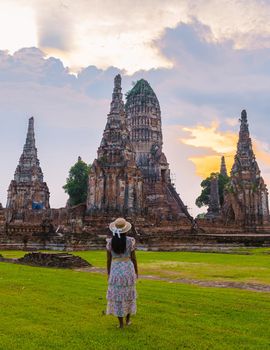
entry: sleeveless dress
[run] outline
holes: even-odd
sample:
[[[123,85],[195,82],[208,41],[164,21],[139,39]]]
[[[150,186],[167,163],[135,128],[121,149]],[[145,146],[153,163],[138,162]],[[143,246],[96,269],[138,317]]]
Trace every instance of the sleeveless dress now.
[[[135,271],[134,266],[130,258],[131,252],[135,250],[135,239],[127,236],[126,239],[126,251],[122,254],[117,254],[112,250],[111,243],[111,238],[107,240],[107,244],[106,249],[111,252],[112,257],[110,273],[108,284],[107,297],[107,314],[111,314],[120,317],[124,317],[128,314],[136,314],[136,286],[135,288],[136,280],[136,275]],[[120,258],[126,258],[123,260],[117,260]]]

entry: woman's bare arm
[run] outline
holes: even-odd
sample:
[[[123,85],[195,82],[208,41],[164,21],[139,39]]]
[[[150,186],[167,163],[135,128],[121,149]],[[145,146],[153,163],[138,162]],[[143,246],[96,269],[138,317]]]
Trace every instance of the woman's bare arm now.
[[[138,269],[136,257],[135,251],[132,251],[131,254],[131,260],[134,266],[135,272],[137,276],[138,279]]]
[[[111,263],[112,258],[111,253],[110,251],[107,251],[107,272],[108,276],[110,275]]]

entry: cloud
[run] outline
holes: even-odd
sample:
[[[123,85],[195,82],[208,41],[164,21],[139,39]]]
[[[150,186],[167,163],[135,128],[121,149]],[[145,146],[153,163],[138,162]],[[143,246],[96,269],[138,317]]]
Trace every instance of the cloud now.
[[[210,126],[200,125],[193,127],[182,127],[182,130],[188,134],[188,136],[184,136],[179,137],[179,141],[187,145],[191,146],[190,153],[192,153],[192,148],[197,149],[196,155],[189,155],[188,159],[193,162],[196,168],[196,174],[202,178],[209,176],[213,172],[218,172],[220,168],[221,155],[225,155],[228,173],[231,170],[236,152],[238,139],[238,132],[226,131],[226,132],[219,130],[219,123],[213,122]],[[253,149],[262,171],[262,176],[266,175],[265,180],[270,184],[270,143],[262,142],[253,137]]]
[[[270,181],[270,144],[266,142],[262,142],[259,140],[255,139],[253,143],[253,149],[260,167],[262,177],[263,177],[265,181],[268,185],[268,189],[269,189]]]
[[[234,127],[237,125],[238,125],[238,120],[235,118],[226,118],[225,121],[229,126]]]
[[[163,52],[174,64],[174,68],[168,71],[148,72],[143,74],[146,78],[155,83],[155,88],[160,99],[163,115],[169,123],[180,124],[187,127],[198,124],[208,125],[213,121],[219,122],[221,131],[231,130],[236,127],[242,109],[247,109],[252,135],[263,141],[267,141],[269,132],[267,125],[269,119],[270,101],[268,97],[269,93],[269,83],[270,71],[267,63],[270,58],[270,49],[249,51],[245,50],[234,50],[230,43],[211,43],[200,39],[197,29],[192,25],[181,24],[176,29],[168,29],[160,44]],[[198,29],[202,25],[197,23]],[[167,106],[165,112],[163,106]]]
[[[75,43],[75,32],[73,16],[74,15],[64,3],[56,1],[50,3],[42,1],[38,6],[36,11],[38,40],[38,45],[41,49],[50,51],[51,50],[58,51],[60,55],[66,51],[73,50]]]
[[[132,75],[127,75],[116,67],[100,68],[100,62],[96,65],[91,52],[87,57],[87,66],[79,71],[77,75],[73,75],[59,58],[47,56],[42,50],[35,48],[22,49],[12,54],[2,51],[0,55],[0,123],[0,149],[5,150],[1,155],[4,168],[0,175],[0,201],[5,202],[6,190],[14,172],[24,141],[27,118],[33,114],[36,118],[37,144],[43,172],[52,194],[52,207],[58,207],[65,204],[66,198],[61,187],[65,181],[69,168],[80,154],[89,164],[95,157],[109,109],[114,74],[122,73],[123,93],[130,89],[132,81],[143,78],[148,80],[156,93],[161,105],[164,136],[164,148],[172,170],[176,176],[177,189],[185,203],[194,208],[194,202],[199,193],[201,177],[211,169],[218,170],[221,151],[226,151],[229,146],[227,135],[238,134],[240,110],[247,109],[251,133],[259,164],[266,182],[270,185],[270,169],[267,156],[269,149],[269,118],[270,102],[269,97],[270,49],[235,50],[233,41],[224,39],[220,41],[207,39],[207,35],[211,35],[210,27],[193,18],[188,24],[179,23],[173,29],[167,28],[156,35],[157,39],[150,44],[158,50],[159,54],[174,65],[171,69],[162,68],[138,71]],[[123,45],[119,53],[127,59],[130,53]],[[105,58],[108,62],[116,56],[107,54]],[[146,60],[144,56],[138,63],[137,67]],[[139,8],[133,12],[138,14],[143,10]],[[71,48],[65,48],[61,54],[68,52]],[[71,46],[77,45],[71,37]],[[127,24],[132,31],[132,21]],[[184,144],[181,139],[190,140]],[[120,11],[121,5],[114,11]],[[120,61],[115,60],[117,67]],[[205,146],[204,139],[209,142]]]
[[[214,122],[210,125],[212,126],[208,127],[201,125],[191,128],[184,127],[183,130],[190,133],[190,136],[187,138],[182,138],[181,141],[186,144],[196,147],[205,148],[209,148],[218,153],[222,154],[226,154],[230,153],[234,151],[237,140],[237,134],[230,132],[222,132],[218,131],[218,123]]]
[[[162,67],[171,67],[170,61],[160,53],[159,48],[154,45],[154,41],[159,38],[167,27],[175,27],[179,20],[178,15],[180,7],[175,0],[168,4],[159,1],[139,1],[131,3],[126,1],[119,1],[116,6],[114,1],[87,1],[83,0],[77,1],[66,0],[61,2],[41,2],[41,5],[33,2],[37,17],[39,45],[47,54],[60,57],[74,71],[78,71],[91,63],[103,69],[112,66],[127,70],[130,74],[138,70]]]
[[[78,72],[83,67],[93,65],[103,69],[113,66],[127,71],[130,75],[140,70],[147,70],[161,68],[171,68],[174,63],[169,56],[165,55],[158,43],[163,36],[167,29],[173,29],[180,25],[192,26],[196,32],[198,39],[195,43],[191,42],[188,44],[193,53],[201,49],[199,42],[212,44],[223,43],[230,45],[235,49],[246,50],[270,48],[270,5],[268,1],[252,0],[170,0],[166,1],[158,0],[116,1],[108,0],[104,1],[90,0],[64,0],[60,1],[48,0],[3,0],[0,5],[0,11],[3,15],[3,21],[0,21],[0,44],[2,48],[14,51],[26,45],[31,46],[37,46],[48,54],[59,58],[74,71]],[[16,20],[11,27],[7,19],[16,16]],[[204,49],[202,59],[211,58]]]
[[[163,138],[164,142],[163,149],[167,157],[167,159],[170,165],[171,176],[176,186],[176,189],[184,203],[188,206],[188,209],[191,215],[195,215],[203,210],[195,207],[195,200],[201,191],[200,186],[201,179],[196,174],[195,164],[188,158],[201,150],[194,150],[194,148],[184,144],[179,141],[179,137],[186,135],[181,125],[163,125]]]
[[[33,46],[37,46],[37,35],[35,13],[33,6],[29,3],[22,4],[23,1],[14,1],[12,0],[6,1],[5,0],[0,2],[0,50],[9,50],[13,52],[23,47]]]
[[[52,207],[64,206],[67,198],[62,189],[70,167],[74,164],[79,154],[87,163],[91,163],[96,156],[96,151],[100,141],[108,112],[113,80],[106,80],[111,92],[105,96],[92,97],[83,84],[80,86],[79,79],[69,73],[58,59],[52,58],[45,59],[43,54],[39,49],[31,48],[20,50],[12,55],[5,52],[0,52],[0,120],[1,124],[0,135],[0,148],[5,151],[1,152],[2,171],[0,175],[0,201],[5,205],[7,187],[12,178],[25,141],[27,124],[27,119],[31,116],[35,116],[36,140],[39,157],[45,180],[48,184],[51,194],[51,203]],[[97,70],[96,82],[101,73]]]
[[[200,22],[210,28],[210,32],[207,33],[207,35],[203,35],[206,40],[214,42],[220,42],[230,40],[234,43],[234,47],[238,49],[244,49],[270,48],[270,5],[268,1],[248,0],[244,1],[238,0],[211,0],[207,1],[199,0],[190,1],[190,9],[194,17]]]
[[[219,124],[215,121],[209,126],[201,125],[197,125],[193,127],[183,127],[182,129],[186,134],[185,136],[179,137],[179,142],[190,146],[189,156],[188,158],[195,166],[197,175],[202,178],[205,178],[213,172],[217,172],[220,170],[221,156],[225,155],[228,173],[232,166],[234,159],[238,137],[237,133],[230,131],[223,132],[217,128],[219,128]],[[196,148],[196,153],[191,150]]]
[[[219,172],[220,170],[221,161],[221,157],[222,156],[214,154],[216,155],[203,155],[199,157],[190,157],[189,160],[193,162],[196,168],[196,173],[200,178],[204,179],[209,176],[212,172]],[[232,167],[234,158],[231,154],[227,155],[226,153],[225,158],[227,170],[229,172]]]

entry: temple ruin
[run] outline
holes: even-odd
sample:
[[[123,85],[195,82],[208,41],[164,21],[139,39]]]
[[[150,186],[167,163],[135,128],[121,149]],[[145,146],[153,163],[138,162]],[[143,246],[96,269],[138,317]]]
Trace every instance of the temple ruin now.
[[[149,215],[153,217],[158,217],[161,219],[177,219],[181,217],[186,217],[191,219],[187,209],[171,182],[169,166],[165,155],[162,150],[163,142],[161,123],[161,112],[159,102],[152,88],[146,80],[140,79],[127,94],[126,105],[125,105],[127,125],[130,133],[131,142],[134,148],[136,155],[136,162],[142,173],[144,182],[145,206]]]
[[[32,116],[29,120],[28,129],[26,140],[21,157],[20,157],[18,165],[15,172],[14,178],[11,182],[8,191],[7,203],[6,208],[12,210],[15,215],[20,216],[24,210],[36,210],[47,209],[50,207],[49,202],[49,197],[50,195],[48,187],[46,183],[43,179],[43,175],[37,155],[37,150],[35,144],[34,123],[34,119]]]
[[[230,176],[230,181],[226,189],[224,196],[223,214],[225,222],[228,223],[232,222],[240,226],[252,229],[262,225],[269,225],[268,191],[263,179],[253,151],[246,111],[244,109],[241,114],[239,138],[237,146],[237,150]]]
[[[126,119],[121,84],[121,76],[117,75],[114,80],[114,87],[111,105],[101,143],[98,149],[98,157],[94,161],[90,170],[87,203],[87,214],[130,215],[139,215],[143,214],[144,205],[143,198],[143,181],[141,172],[136,163],[136,155],[130,140],[130,135],[126,125]]]
[[[246,112],[242,110],[239,138],[236,155],[229,182],[224,193],[224,203],[221,207],[219,194],[218,173],[211,178],[210,203],[206,217],[195,220],[191,217],[171,181],[169,165],[162,149],[163,145],[160,107],[157,97],[148,82],[141,78],[127,94],[126,104],[124,105],[121,84],[121,76],[117,75],[114,80],[114,85],[110,109],[100,145],[90,171],[88,181],[88,190],[86,203],[55,209],[49,207],[49,189],[44,181],[35,146],[34,119],[30,117],[25,145],[8,192],[7,208],[0,207],[0,246],[4,249],[66,249],[74,250],[95,249],[103,249],[108,231],[108,223],[118,216],[123,216],[133,223],[130,234],[135,236],[138,244],[143,249],[166,250],[181,250],[184,245],[193,246],[195,250],[203,247],[222,244],[260,245],[270,245],[270,232],[268,198],[268,193],[253,152],[249,131]],[[226,159],[222,156],[220,174],[227,177]]]
[[[92,166],[89,176],[89,186],[87,202],[87,215],[104,214],[134,215],[162,220],[176,220],[182,217],[190,219],[190,215],[171,182],[168,162],[162,150],[161,114],[158,100],[154,92],[146,80],[139,80],[127,95],[126,105],[124,105],[121,86],[121,75],[115,76],[111,106],[103,136],[98,152],[98,156]]]

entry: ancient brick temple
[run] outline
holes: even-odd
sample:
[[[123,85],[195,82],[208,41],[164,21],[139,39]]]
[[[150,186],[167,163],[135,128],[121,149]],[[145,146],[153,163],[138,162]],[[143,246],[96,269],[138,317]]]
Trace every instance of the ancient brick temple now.
[[[47,185],[43,179],[43,175],[37,155],[37,150],[35,144],[34,123],[34,119],[32,116],[29,120],[28,129],[26,140],[21,157],[20,157],[18,165],[15,172],[14,178],[11,182],[8,190],[7,205],[6,204],[7,209],[11,209],[15,215],[18,215],[25,210],[32,210],[49,209],[49,190]]]
[[[142,214],[143,210],[143,181],[141,172],[136,163],[136,155],[130,140],[130,135],[126,125],[126,119],[123,98],[121,90],[121,76],[117,75],[114,80],[114,87],[111,105],[101,143],[98,149],[98,155],[93,164],[89,176],[89,188],[87,200],[87,214],[114,214],[123,215]]]
[[[239,139],[237,147],[237,151],[231,173],[230,181],[226,189],[224,196],[223,214],[224,218],[227,223],[233,222],[241,226],[249,227],[253,228],[262,225],[267,225],[269,221],[268,193],[267,188],[261,175],[252,147],[252,142],[250,136],[246,110],[241,112]]]
[[[230,179],[224,195],[225,201],[220,211],[218,177],[212,177],[210,205],[206,219],[193,220],[171,182],[169,165],[162,150],[161,114],[158,99],[147,81],[139,80],[127,95],[126,105],[124,105],[121,84],[121,76],[117,75],[114,80],[114,85],[110,110],[99,148],[89,174],[87,201],[76,206],[56,209],[51,209],[49,205],[49,190],[43,179],[35,145],[34,119],[30,118],[25,146],[8,191],[7,209],[0,206],[0,246],[9,249],[13,247],[28,249],[72,249],[76,250],[104,248],[106,236],[108,232],[108,223],[118,216],[124,216],[133,223],[131,234],[136,237],[138,244],[151,249],[180,250],[183,244],[194,244],[201,248],[205,244],[215,244],[232,242],[270,244],[270,226],[269,222],[268,193],[253,152],[249,131],[246,112],[242,112],[238,146]],[[225,176],[227,172],[225,159],[222,158],[220,173]]]
[[[125,107],[127,123],[130,134],[132,144],[136,154],[136,161],[142,173],[144,181],[145,206],[149,215],[163,219],[176,219],[182,217],[186,217],[191,218],[186,207],[179,196],[171,182],[169,166],[165,155],[162,150],[163,145],[161,123],[161,114],[159,102],[153,90],[147,81],[141,78],[127,94],[127,98]]]

